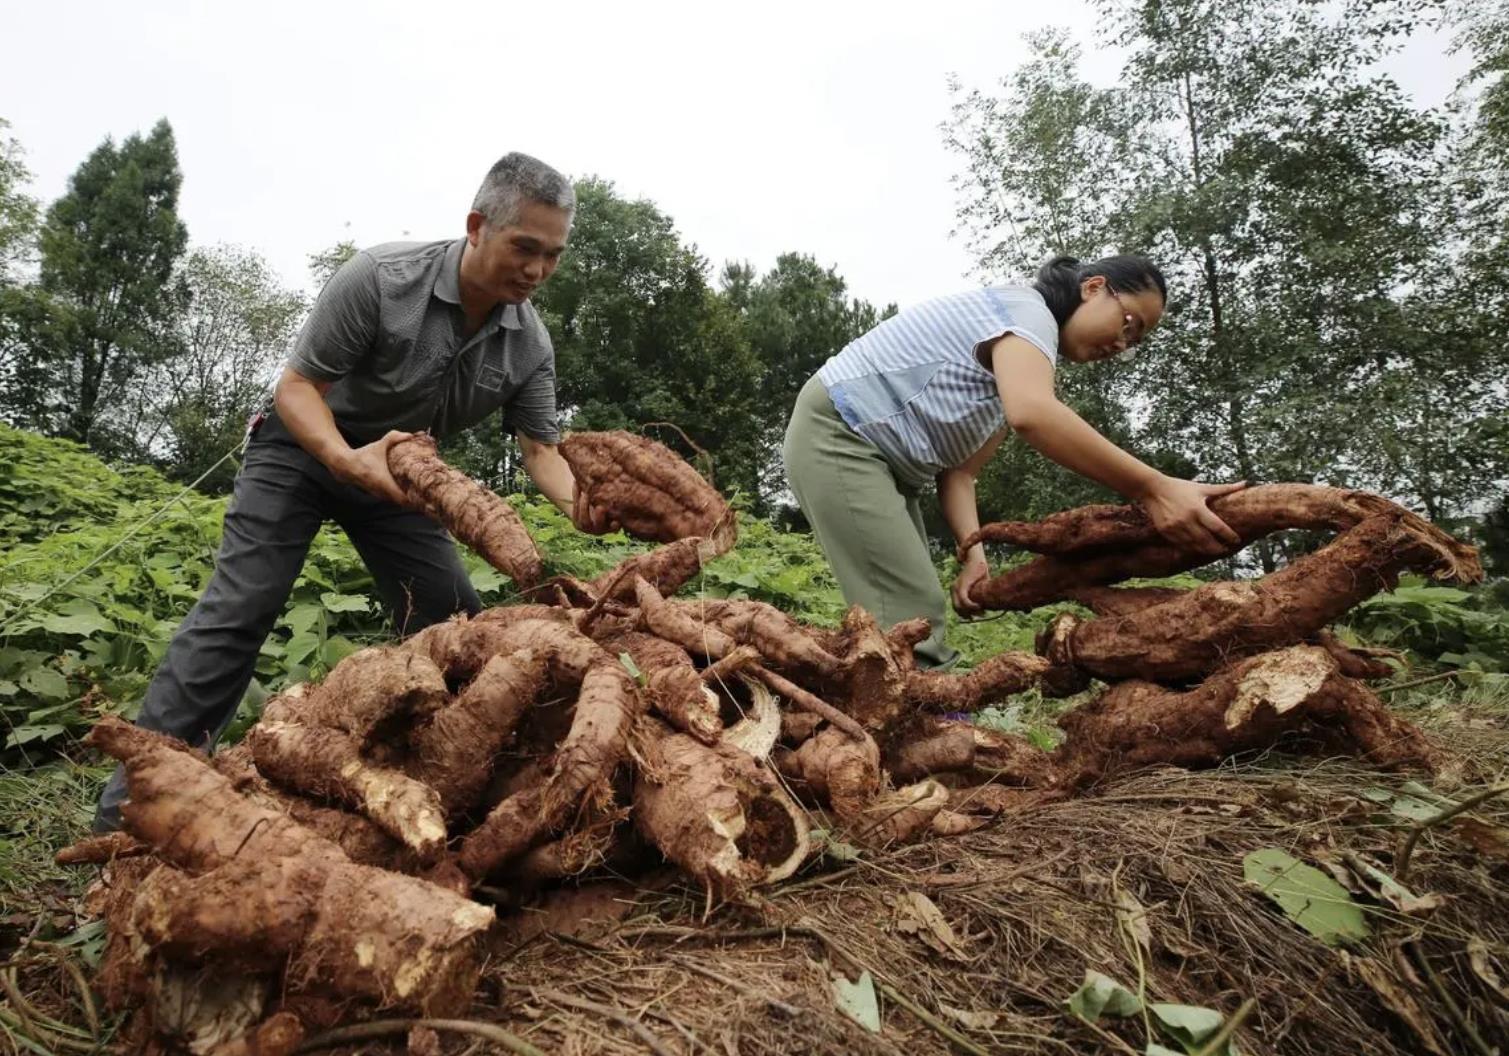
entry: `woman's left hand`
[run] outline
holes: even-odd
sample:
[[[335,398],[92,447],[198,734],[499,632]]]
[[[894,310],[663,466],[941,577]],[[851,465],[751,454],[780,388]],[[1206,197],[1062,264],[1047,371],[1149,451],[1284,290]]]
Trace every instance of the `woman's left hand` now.
[[[970,592],[974,585],[986,579],[989,574],[988,564],[983,556],[970,555],[966,560],[953,584],[951,592],[955,611],[961,618],[968,619],[980,614],[984,609],[970,597]]]

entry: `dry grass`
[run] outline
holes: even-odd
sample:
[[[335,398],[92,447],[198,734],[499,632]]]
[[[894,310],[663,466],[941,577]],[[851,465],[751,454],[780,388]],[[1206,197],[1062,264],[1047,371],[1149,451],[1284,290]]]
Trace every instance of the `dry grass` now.
[[[1238,1033],[1243,1053],[1360,1056],[1475,1051],[1463,1023],[1489,1044],[1509,1036],[1509,1001],[1472,967],[1469,942],[1509,979],[1509,862],[1483,854],[1450,825],[1428,830],[1413,853],[1410,888],[1445,896],[1444,905],[1425,917],[1409,917],[1364,899],[1374,937],[1351,951],[1328,948],[1296,926],[1242,880],[1242,856],[1261,847],[1279,847],[1312,863],[1359,854],[1387,870],[1412,822],[1389,814],[1360,794],[1370,786],[1398,787],[1401,780],[1338,762],[1315,763],[1274,757],[1199,775],[1166,769],[1124,779],[1090,797],[1038,807],[968,836],[930,841],[849,862],[819,861],[788,885],[706,915],[703,895],[671,876],[606,880],[529,905],[502,929],[470,1015],[549,1053],[1068,1053],[1144,1051],[1147,1037],[1140,1017],[1089,1028],[1064,1012],[1063,1002],[1092,967],[1160,1001],[1210,1006],[1229,1015],[1250,997],[1257,1005]],[[84,1052],[91,1034],[75,980],[60,968],[62,955],[33,956],[7,942],[30,1013],[67,1026]],[[872,1035],[836,1010],[829,979],[838,970],[853,979],[864,968],[878,984],[883,1030]],[[1500,776],[1509,742],[1501,717],[1467,728],[1452,714],[1453,741],[1472,751],[1483,779]],[[897,903],[914,892],[928,896],[954,933],[956,949],[908,929]],[[24,1024],[7,998],[0,1046],[27,1052]],[[443,1030],[441,1052],[494,1051],[495,1041]],[[1507,796],[1474,812],[1485,823],[1509,825]],[[1413,957],[1415,946],[1458,1011],[1454,1016]],[[365,1041],[344,1051],[390,1051],[386,1041]],[[1146,922],[1146,946],[1136,940],[1137,921]]]

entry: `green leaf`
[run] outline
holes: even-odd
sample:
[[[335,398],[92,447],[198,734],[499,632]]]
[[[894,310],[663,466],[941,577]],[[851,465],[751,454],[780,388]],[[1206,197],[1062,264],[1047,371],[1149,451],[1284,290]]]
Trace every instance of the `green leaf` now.
[[[13,696],[19,691],[19,687],[15,682],[7,680],[0,679],[0,697],[8,697]]]
[[[1152,1003],[1147,1007],[1161,1027],[1170,1037],[1179,1042],[1190,1052],[1194,1052],[1221,1028],[1224,1018],[1221,1013],[1207,1007],[1160,1003]]]
[[[1278,848],[1265,848],[1246,855],[1243,861],[1245,878],[1281,907],[1289,917],[1323,942],[1331,946],[1368,937],[1369,930],[1360,908],[1337,882],[1314,867],[1304,864]]]
[[[320,599],[326,610],[335,613],[358,612],[367,612],[371,610],[370,600],[365,596],[345,594],[327,591],[320,594]]]
[[[1137,1014],[1142,1008],[1142,1003],[1136,994],[1115,980],[1093,969],[1086,969],[1083,985],[1064,1002],[1070,1013],[1092,1024],[1097,1022],[1104,1015],[1120,1018]]]
[[[8,740],[8,745],[14,747],[37,741],[46,741],[63,734],[66,730],[65,726],[57,724],[47,724],[45,725],[26,725],[18,727],[11,731]]]
[[[1414,821],[1429,821],[1441,813],[1439,808],[1412,796],[1404,795],[1398,795],[1393,800],[1389,807],[1392,814]]]
[[[634,679],[639,686],[643,687],[647,685],[647,678],[637,666],[631,656],[628,652],[621,652],[618,656],[621,663]]]
[[[825,829],[812,829],[809,836],[818,846],[822,855],[835,861],[846,862],[857,860],[861,855],[859,848],[852,844],[834,839],[832,833]]]
[[[116,625],[97,611],[91,612],[81,612],[70,614],[46,614],[40,617],[38,622],[41,627],[51,633],[77,635],[85,637],[100,632],[116,632]]]
[[[360,650],[362,647],[344,636],[336,635],[327,640],[320,653],[320,659],[327,668],[332,668],[347,657]]]
[[[27,672],[20,678],[20,687],[39,697],[58,700],[68,697],[68,684],[63,675],[50,668],[38,667]]]
[[[489,565],[483,564],[468,571],[468,575],[473,588],[480,594],[487,594],[499,590],[508,582],[508,578]]]
[[[1156,1042],[1148,1041],[1145,1051],[1145,1056],[1187,1056],[1187,1054],[1182,1052],[1178,1052]]]
[[[321,639],[317,634],[302,632],[292,636],[287,643],[284,659],[288,665],[299,665],[305,663],[321,646]]]
[[[878,1001],[869,971],[863,971],[856,982],[851,983],[844,976],[834,975],[831,982],[836,1005],[838,1010],[872,1033],[879,1033],[881,1029]]]
[[[309,632],[320,620],[324,614],[324,608],[320,605],[306,602],[298,605],[288,611],[284,616],[282,622],[296,634],[303,632]]]

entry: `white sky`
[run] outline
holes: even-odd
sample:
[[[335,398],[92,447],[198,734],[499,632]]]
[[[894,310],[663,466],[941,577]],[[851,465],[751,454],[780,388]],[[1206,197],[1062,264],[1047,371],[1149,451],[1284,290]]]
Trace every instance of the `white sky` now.
[[[347,236],[360,243],[456,236],[480,178],[497,155],[515,148],[532,153],[574,176],[601,174],[627,195],[650,197],[718,269],[725,259],[747,259],[764,271],[783,250],[804,251],[839,269],[857,297],[905,304],[959,287],[972,264],[961,240],[952,239],[954,158],[944,150],[939,126],[949,114],[948,73],[970,86],[990,87],[1025,57],[1021,33],[1046,24],[1067,25],[1087,46],[1086,72],[1097,83],[1114,82],[1118,58],[1092,39],[1096,20],[1084,0],[1043,4],[974,0],[847,2],[771,0],[755,5],[653,2],[441,2],[39,2],[6,4],[0,107],[36,176],[30,191],[45,202],[61,194],[72,171],[107,134],[120,138],[167,116],[175,129],[185,181],[180,208],[194,243],[234,242],[261,251],[293,286],[307,285],[306,255]],[[1441,102],[1464,67],[1432,35],[1414,42],[1388,66],[1426,106]]]

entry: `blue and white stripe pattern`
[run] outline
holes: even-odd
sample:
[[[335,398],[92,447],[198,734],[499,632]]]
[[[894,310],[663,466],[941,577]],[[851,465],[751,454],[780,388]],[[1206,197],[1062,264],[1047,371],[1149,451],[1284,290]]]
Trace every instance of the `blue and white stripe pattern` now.
[[[1010,332],[1024,338],[1057,364],[1058,327],[1040,294],[1026,285],[988,288],[926,301],[900,312],[857,339],[827,361],[817,373],[843,420],[880,450],[904,485],[920,489],[945,468],[961,465],[1004,425],[1004,413],[993,373],[980,362],[976,351]]]

